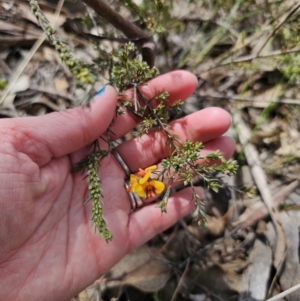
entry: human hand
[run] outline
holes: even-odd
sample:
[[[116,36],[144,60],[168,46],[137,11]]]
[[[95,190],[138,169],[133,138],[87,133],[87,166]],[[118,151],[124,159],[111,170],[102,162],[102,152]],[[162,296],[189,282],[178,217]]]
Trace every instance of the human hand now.
[[[0,152],[0,300],[12,301],[23,300],[67,300],[93,282],[106,272],[128,252],[142,244],[174,223],[193,209],[190,187],[171,196],[168,202],[168,212],[162,216],[155,204],[150,204],[131,214],[129,197],[124,187],[124,172],[113,156],[109,156],[101,162],[100,173],[104,198],[104,217],[113,236],[113,240],[108,243],[97,234],[91,224],[91,203],[83,205],[87,198],[87,185],[81,174],[71,174],[71,168],[87,154],[91,143],[106,131],[114,116],[117,99],[114,89],[108,86],[103,94],[93,101],[90,108],[77,108],[42,116],[0,120],[0,135],[2,139]],[[233,154],[234,144],[230,138],[221,136],[230,127],[231,119],[228,113],[218,108],[208,108],[171,123],[172,129],[183,142],[187,139],[194,141],[200,140],[205,143],[205,153],[219,149],[227,159]],[[118,152],[133,172],[154,164],[167,156],[163,141],[152,132],[139,138],[128,141],[118,146]],[[163,90],[169,91],[171,100],[184,99],[192,93],[196,86],[196,78],[186,71],[175,71],[152,80],[141,88],[144,94],[150,97]],[[137,122],[129,113],[118,117],[111,127],[116,139],[131,131]]]

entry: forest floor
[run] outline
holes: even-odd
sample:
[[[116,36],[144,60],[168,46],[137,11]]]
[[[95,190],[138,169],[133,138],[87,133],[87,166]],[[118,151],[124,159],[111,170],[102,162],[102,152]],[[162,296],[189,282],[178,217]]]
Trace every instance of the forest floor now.
[[[300,299],[299,233],[300,217],[300,88],[300,4],[296,1],[239,1],[235,0],[219,1],[192,1],[164,1],[170,5],[165,34],[154,36],[158,49],[156,64],[161,74],[178,69],[190,70],[198,77],[199,83],[193,95],[185,101],[180,113],[172,118],[181,117],[210,106],[222,107],[232,114],[233,124],[227,134],[237,141],[234,159],[238,161],[239,169],[237,175],[230,177],[224,176],[224,185],[218,193],[206,190],[205,204],[207,216],[207,227],[200,227],[190,214],[171,228],[157,236],[143,246],[129,254],[108,273],[73,299],[77,301],[116,300],[173,300],[207,301],[212,300],[280,300],[295,301]],[[55,51],[45,40],[26,0],[15,1],[1,0],[0,8],[0,117],[36,116],[77,106],[84,93],[75,87],[75,82],[70,73],[61,62]],[[76,57],[90,62],[95,58],[96,52],[87,39],[67,30],[68,21],[86,15],[86,7],[80,2],[66,2],[57,21],[58,34],[71,45]],[[50,21],[55,19],[55,0],[39,2]],[[115,43],[106,40],[103,44],[106,49],[116,47]],[[121,12],[131,18],[125,8]],[[287,291],[295,286],[295,292]]]

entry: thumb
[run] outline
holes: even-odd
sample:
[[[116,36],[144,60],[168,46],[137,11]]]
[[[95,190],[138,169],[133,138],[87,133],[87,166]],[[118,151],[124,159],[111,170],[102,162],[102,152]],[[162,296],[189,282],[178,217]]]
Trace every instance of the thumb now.
[[[105,86],[95,97],[91,102],[90,107],[79,107],[60,112],[57,112],[37,117],[28,117],[6,120],[8,128],[18,131],[18,138],[15,147],[18,145],[18,150],[28,154],[34,161],[38,161],[38,165],[45,164],[51,157],[60,157],[71,153],[91,143],[99,137],[107,128],[113,119],[117,102],[117,95],[114,89],[109,86]],[[10,122],[15,124],[8,124]]]

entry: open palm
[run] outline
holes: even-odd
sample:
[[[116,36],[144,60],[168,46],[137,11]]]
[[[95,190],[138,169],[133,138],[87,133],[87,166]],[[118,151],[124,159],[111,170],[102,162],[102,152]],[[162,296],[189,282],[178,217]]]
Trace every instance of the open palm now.
[[[130,214],[130,201],[124,186],[124,172],[114,157],[110,156],[101,162],[100,174],[104,198],[104,217],[113,236],[112,242],[106,243],[104,239],[100,239],[90,222],[91,204],[84,205],[87,195],[87,186],[82,174],[72,174],[70,169],[88,153],[88,146],[107,129],[114,116],[116,103],[116,93],[111,87],[107,87],[104,93],[93,102],[90,108],[78,108],[44,116],[1,120],[0,135],[2,141],[0,147],[0,300],[56,300],[66,300],[93,282],[107,271],[130,250],[140,245],[168,227],[192,210],[191,195],[190,189],[183,190],[171,197],[168,204],[168,213],[162,216],[154,203]],[[228,137],[220,137],[230,126],[230,116],[223,110],[216,108],[209,108],[172,123],[173,129],[181,139],[200,140],[205,142],[205,151],[209,152],[219,148],[227,159],[233,152],[234,144]],[[138,140],[134,139],[119,145],[118,151],[133,172],[156,163],[167,156],[161,136],[151,133]],[[171,100],[184,99],[192,93],[196,85],[195,77],[188,72],[176,71],[156,78],[143,87],[143,93],[152,97],[156,92],[165,90],[170,92]],[[136,122],[132,116],[126,114],[119,117],[113,124],[112,131],[116,138],[123,136],[135,126]]]

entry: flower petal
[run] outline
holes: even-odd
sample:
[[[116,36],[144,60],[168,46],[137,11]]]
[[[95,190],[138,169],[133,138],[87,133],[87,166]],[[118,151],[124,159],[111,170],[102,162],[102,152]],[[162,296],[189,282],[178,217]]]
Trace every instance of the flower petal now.
[[[153,165],[151,166],[146,168],[145,170],[146,172],[149,171],[156,170],[157,169],[157,165]]]
[[[139,177],[144,177],[146,173],[146,171],[140,168],[139,167],[139,172],[138,170],[137,174]]]
[[[146,193],[142,185],[137,184],[134,188],[133,191],[134,189],[134,191],[139,197],[144,198],[146,197]]]
[[[139,181],[140,184],[142,185],[146,183],[150,177],[151,175],[151,171],[157,169],[157,165],[153,165],[149,167],[148,167],[144,170],[140,169],[140,172],[139,170],[138,175],[142,176],[142,177]]]
[[[140,168],[139,167],[139,172],[138,170],[137,174],[139,177],[144,177],[147,172],[157,169],[157,165],[153,165],[151,166],[150,166],[144,169]]]
[[[147,182],[150,177],[151,173],[151,171],[150,171],[146,173],[144,177],[143,177],[139,180],[139,184],[143,185],[144,184]]]
[[[151,184],[155,189],[155,193],[158,194],[159,194],[164,191],[165,187],[165,184],[163,182],[154,180],[152,181],[150,181],[149,184]]]
[[[134,191],[136,186],[139,185],[138,182],[138,178],[133,174],[131,174],[130,177],[130,185],[127,189],[127,193],[128,191],[129,193],[133,191]]]
[[[138,177],[136,175],[132,174],[130,174],[130,182],[131,184],[135,184],[138,183]]]

